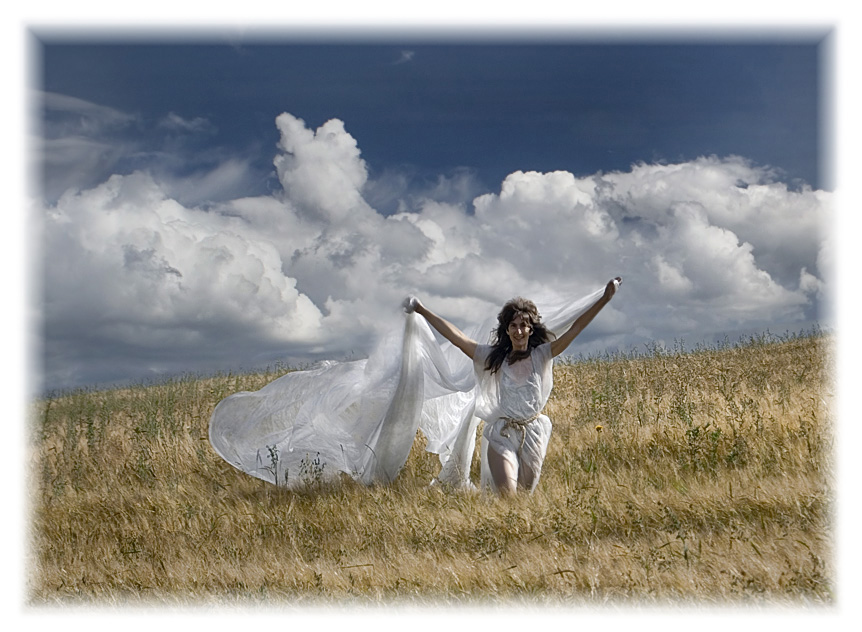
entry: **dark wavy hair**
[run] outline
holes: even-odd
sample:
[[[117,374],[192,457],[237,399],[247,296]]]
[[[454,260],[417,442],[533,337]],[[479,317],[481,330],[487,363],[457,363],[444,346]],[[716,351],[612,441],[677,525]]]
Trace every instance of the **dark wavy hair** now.
[[[555,337],[541,321],[541,317],[536,306],[532,301],[520,297],[516,297],[507,302],[500,311],[497,318],[498,322],[496,329],[492,332],[492,349],[487,359],[485,369],[493,373],[497,372],[507,358],[510,364],[529,356],[533,349]],[[531,329],[527,351],[514,352],[508,333],[509,325],[518,313],[530,323]]]

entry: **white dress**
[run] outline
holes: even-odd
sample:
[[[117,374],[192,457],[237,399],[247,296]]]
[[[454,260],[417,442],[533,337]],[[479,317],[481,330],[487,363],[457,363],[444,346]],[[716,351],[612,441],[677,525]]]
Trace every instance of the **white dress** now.
[[[540,476],[552,429],[550,419],[541,413],[549,397],[553,384],[553,365],[550,342],[534,347],[530,356],[510,365],[506,360],[494,375],[485,369],[487,358],[493,347],[480,344],[474,356],[474,366],[479,384],[475,415],[484,420],[482,452],[481,484],[483,488],[497,489],[488,467],[487,449],[491,447],[514,466],[525,465],[533,471],[534,475],[530,491],[534,490]]]
[[[331,362],[313,370],[291,372],[255,392],[239,392],[224,399],[215,407],[210,422],[209,439],[216,452],[237,469],[268,482],[289,487],[334,478],[343,472],[366,484],[389,483],[397,476],[407,459],[418,429],[427,437],[427,450],[440,455],[441,469],[434,481],[455,487],[476,488],[469,476],[480,417],[486,421],[485,444],[508,445],[509,452],[517,453],[508,439],[520,444],[520,430],[504,431],[497,421],[502,415],[524,420],[539,412],[548,398],[552,384],[552,365],[549,346],[538,346],[527,364],[518,363],[491,376],[450,343],[439,341],[425,319],[415,313],[405,314],[401,326],[382,338],[369,358],[347,362]],[[547,328],[559,337],[573,321],[603,296],[603,287],[578,300],[549,295],[533,297]],[[546,452],[551,421],[540,416],[529,428],[521,453],[538,470]],[[492,330],[497,315],[490,313],[480,325],[463,330],[476,341]],[[488,483],[487,460],[482,458],[482,482]]]

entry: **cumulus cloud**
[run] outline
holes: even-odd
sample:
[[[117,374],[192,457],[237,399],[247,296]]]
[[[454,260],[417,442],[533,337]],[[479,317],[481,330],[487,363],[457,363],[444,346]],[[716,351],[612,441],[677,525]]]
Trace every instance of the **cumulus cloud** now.
[[[278,147],[284,151],[276,157],[274,163],[286,196],[295,205],[298,212],[311,221],[319,220],[328,225],[346,219],[349,213],[355,220],[369,218],[375,214],[362,197],[361,190],[367,180],[367,168],[355,140],[350,134],[346,133],[343,122],[336,119],[329,120],[315,132],[306,127],[304,121],[284,112],[275,121],[281,135]]]
[[[471,208],[446,198],[453,184],[440,181],[442,196],[429,186],[393,213],[374,206],[375,190],[357,141],[336,118],[315,129],[287,112],[275,119],[280,138],[274,164],[281,189],[272,195],[231,199],[205,204],[178,200],[182,182],[164,183],[145,171],[113,176],[87,190],[72,189],[44,209],[46,377],[49,383],[61,386],[118,376],[132,378],[165,371],[230,369],[279,360],[297,361],[365,355],[378,332],[395,322],[402,297],[413,292],[445,316],[464,326],[482,319],[513,295],[537,296],[550,289],[583,296],[618,274],[626,279],[621,292],[572,349],[575,353],[657,339],[700,338],[739,330],[810,321],[828,294],[830,248],[821,230],[831,213],[830,193],[788,189],[768,170],[736,157],[709,157],[674,165],[638,164],[629,171],[577,177],[567,172],[512,172],[497,191],[476,196]]]

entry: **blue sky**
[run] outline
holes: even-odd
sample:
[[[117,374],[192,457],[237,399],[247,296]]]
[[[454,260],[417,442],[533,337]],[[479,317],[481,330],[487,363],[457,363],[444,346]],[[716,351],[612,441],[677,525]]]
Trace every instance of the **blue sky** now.
[[[626,38],[561,32],[488,35],[439,33],[403,37],[293,33],[160,37],[36,28],[39,72],[34,74],[39,139],[35,159],[43,166],[42,204],[45,212],[44,379],[46,389],[146,379],[178,373],[245,369],[281,361],[294,363],[365,355],[397,298],[411,292],[462,325],[514,294],[564,287],[583,295],[620,273],[627,279],[619,301],[579,339],[577,354],[685,339],[694,344],[749,332],[797,330],[824,321],[833,250],[823,228],[832,216],[832,174],[828,171],[824,80],[829,71],[825,29]]]
[[[420,179],[469,168],[488,191],[514,170],[567,170],[577,175],[626,168],[639,161],[683,161],[703,155],[739,155],[781,169],[788,183],[805,182],[817,189],[825,185],[819,158],[819,106],[823,32],[790,34],[783,37],[753,36],[750,41],[654,41],[597,43],[556,36],[491,40],[484,38],[433,41],[340,39],[310,43],[303,38],[250,38],[248,43],[193,42],[117,43],[63,42],[61,37],[42,36],[45,91],[76,97],[140,117],[139,127],[123,134],[151,136],[153,124],[172,112],[185,120],[206,119],[210,134],[195,139],[198,152],[186,169],[205,168],[218,151],[251,158],[257,178],[242,183],[249,192],[265,192],[277,133],[272,120],[285,110],[316,126],[333,117],[347,122],[374,171],[400,170]],[[120,168],[128,170],[146,164],[144,157],[127,158]],[[151,139],[153,151],[165,139]]]

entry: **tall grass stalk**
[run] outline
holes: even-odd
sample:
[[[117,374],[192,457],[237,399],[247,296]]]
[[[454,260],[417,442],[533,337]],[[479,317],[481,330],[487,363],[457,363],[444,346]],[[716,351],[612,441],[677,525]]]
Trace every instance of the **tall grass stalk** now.
[[[80,391],[35,402],[31,417],[30,454],[32,568],[28,577],[31,604],[204,603],[508,603],[599,604],[609,602],[731,605],[742,603],[829,604],[833,599],[832,505],[831,338],[817,333],[775,341],[755,340],[735,347],[659,349],[556,365],[554,391],[546,409],[555,426],[537,493],[504,499],[480,493],[450,492],[427,485],[438,469],[437,457],[424,451],[421,435],[400,477],[392,485],[366,488],[349,479],[296,491],[278,488],[236,471],[213,452],[207,438],[209,416],[220,399],[234,391],[259,389],[278,373],[178,379],[161,384],[105,391]]]

